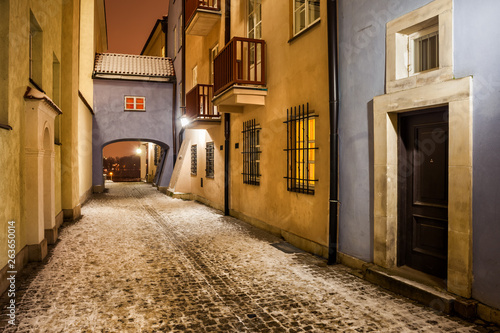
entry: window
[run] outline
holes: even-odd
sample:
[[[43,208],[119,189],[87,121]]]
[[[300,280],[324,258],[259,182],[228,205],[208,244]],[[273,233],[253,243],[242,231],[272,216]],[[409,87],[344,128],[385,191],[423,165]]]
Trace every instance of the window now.
[[[409,61],[410,65],[409,67],[410,75],[429,70],[439,67],[439,41],[438,26],[436,25],[429,28],[418,31],[409,36]]]
[[[210,83],[213,84],[214,82],[214,60],[216,57],[218,53],[218,44],[217,44],[212,48],[211,47],[209,55],[210,69]]]
[[[207,142],[206,145],[206,177],[209,178],[214,178],[214,142]]]
[[[197,65],[193,67],[192,72],[192,77],[193,87],[194,87],[198,84],[197,77]]]
[[[173,29],[174,41],[174,58],[177,53],[178,51],[178,39],[177,28],[176,25]]]
[[[182,22],[182,15],[180,15],[178,21],[178,27],[179,27],[178,31],[179,49],[179,51],[181,47],[182,48],[183,41],[182,36],[183,29]],[[176,50],[177,52],[177,49]]]
[[[258,185],[260,184],[260,153],[261,155],[260,146],[260,132],[261,128],[255,123],[255,119],[243,123],[243,152],[242,150],[243,158],[243,181],[245,184]]]
[[[248,0],[248,21],[247,34],[248,38],[257,39],[262,39],[262,33],[261,24],[262,20],[261,15],[261,0]]]
[[[61,89],[60,85],[61,77],[60,67],[60,63],[55,54],[53,54],[53,81],[52,98],[53,102],[57,105],[60,105],[60,101]]]
[[[128,111],[146,111],[145,102],[145,97],[129,96],[125,96],[125,110]]]
[[[196,176],[197,174],[197,145],[192,145],[191,148],[191,175]]]
[[[42,66],[43,44],[43,40],[42,31],[37,21],[32,13],[30,13],[30,21],[29,44],[29,78],[32,83],[36,86],[36,88],[41,90],[42,82]]]
[[[315,142],[315,118],[318,116],[309,111],[309,103],[305,106],[294,107],[287,110],[287,139],[287,166],[287,190],[291,191],[309,194],[314,194],[315,182],[319,181],[315,177],[315,155],[317,148]]]
[[[314,23],[319,20],[320,16],[320,0],[293,0],[293,32],[294,36],[296,35],[310,26]]]
[[[156,166],[160,163],[161,155],[161,147],[159,145],[155,145],[154,148],[154,165]]]

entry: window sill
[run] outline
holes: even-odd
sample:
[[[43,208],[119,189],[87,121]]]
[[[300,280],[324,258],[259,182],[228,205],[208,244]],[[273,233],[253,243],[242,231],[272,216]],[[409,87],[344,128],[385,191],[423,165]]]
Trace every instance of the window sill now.
[[[4,124],[0,124],[0,129],[9,130],[13,130],[11,126],[9,125]]]
[[[298,33],[294,36],[288,40],[289,45],[290,44],[297,39],[305,34],[310,31],[317,26],[318,26],[321,21],[321,19],[318,19],[318,20],[314,22],[306,28]]]

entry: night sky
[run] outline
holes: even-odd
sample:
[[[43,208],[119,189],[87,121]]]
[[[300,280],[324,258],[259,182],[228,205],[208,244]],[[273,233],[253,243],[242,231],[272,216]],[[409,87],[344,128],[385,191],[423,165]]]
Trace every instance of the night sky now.
[[[148,37],[155,24],[157,19],[161,18],[168,13],[168,4],[169,0],[105,0],[108,37],[108,52],[114,53],[135,54],[140,54]],[[137,142],[122,142],[110,145],[104,148],[103,155],[110,157],[115,157],[131,155],[135,154],[135,150],[139,143]]]
[[[105,0],[108,35],[108,52],[130,54],[140,54],[147,39],[157,20],[168,14],[168,4],[169,0]]]

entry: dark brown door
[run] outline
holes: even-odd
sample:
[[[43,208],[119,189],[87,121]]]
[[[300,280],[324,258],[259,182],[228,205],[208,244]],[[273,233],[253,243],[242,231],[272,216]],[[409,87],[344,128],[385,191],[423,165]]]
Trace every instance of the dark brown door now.
[[[398,185],[399,198],[399,263],[442,278],[446,278],[447,269],[448,217],[448,112],[447,108],[441,108],[414,113],[402,114],[399,118],[399,158],[398,165],[399,181]]]

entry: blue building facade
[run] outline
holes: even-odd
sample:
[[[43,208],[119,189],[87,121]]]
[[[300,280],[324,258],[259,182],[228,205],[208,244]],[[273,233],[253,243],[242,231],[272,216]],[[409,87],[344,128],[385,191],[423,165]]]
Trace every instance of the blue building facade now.
[[[384,268],[397,270],[406,264],[401,255],[408,247],[404,242],[411,242],[401,232],[402,207],[401,162],[400,150],[405,144],[401,138],[403,118],[421,114],[431,114],[439,108],[446,109],[446,123],[449,139],[445,156],[446,205],[446,224],[442,231],[433,234],[443,238],[443,271],[437,284],[454,294],[473,299],[493,308],[500,308],[500,226],[498,222],[500,193],[498,189],[500,160],[497,145],[500,140],[500,131],[496,129],[500,96],[499,72],[495,63],[500,55],[500,47],[490,39],[500,28],[496,15],[500,10],[500,2],[489,0],[480,3],[463,0],[362,0],[356,1],[338,0],[340,114],[339,119],[340,151],[340,184],[339,249],[340,255],[366,262],[372,262]],[[433,58],[437,63],[423,70],[418,70],[416,45],[423,42],[438,45]],[[433,223],[421,224],[414,218],[415,243]]]
[[[121,141],[134,141],[149,142],[159,145],[162,149],[156,185],[161,189],[168,186],[172,172],[174,160],[173,141],[173,128],[172,119],[175,76],[171,60],[167,58],[144,56],[109,54],[97,54],[94,75],[94,94],[93,147],[93,185],[95,191],[99,191],[103,185],[102,168],[103,158],[102,149],[108,144]]]

